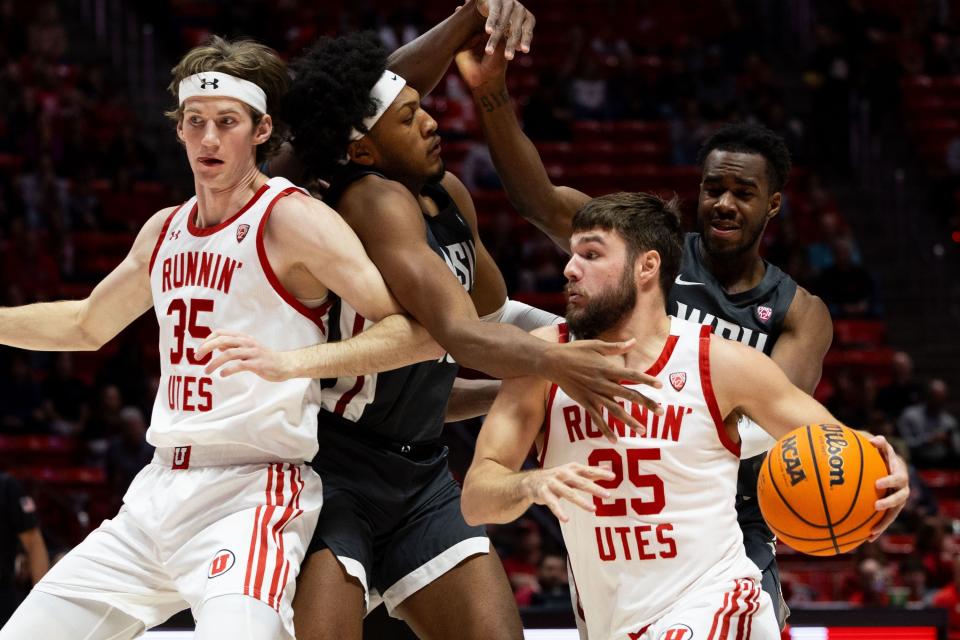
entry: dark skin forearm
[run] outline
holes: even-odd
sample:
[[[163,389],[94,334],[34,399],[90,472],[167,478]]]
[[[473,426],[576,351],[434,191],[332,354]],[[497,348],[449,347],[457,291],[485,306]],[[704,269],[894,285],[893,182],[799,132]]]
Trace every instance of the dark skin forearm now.
[[[485,20],[476,9],[476,0],[468,0],[462,8],[434,27],[414,40],[398,49],[388,57],[387,68],[400,75],[423,96],[428,94],[437,85],[452,62],[457,52],[471,39],[483,31]]]
[[[510,201],[522,216],[546,233],[562,248],[567,250],[570,236],[570,223],[577,210],[589,200],[589,196],[573,189],[553,185],[535,146],[523,132],[517,118],[504,82],[476,87],[473,91],[483,131],[489,146],[494,164]]]

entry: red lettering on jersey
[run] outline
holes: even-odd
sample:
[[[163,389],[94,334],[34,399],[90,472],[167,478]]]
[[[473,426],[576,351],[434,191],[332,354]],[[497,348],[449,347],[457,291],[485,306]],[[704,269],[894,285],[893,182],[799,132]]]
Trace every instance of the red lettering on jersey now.
[[[649,525],[606,527],[595,527],[595,533],[599,559],[606,562],[617,561],[669,559],[677,556],[676,542],[666,534],[673,530],[673,525],[666,523],[655,526]],[[655,535],[656,541],[652,540]]]
[[[563,408],[563,415],[570,443],[585,439],[580,427],[581,421],[581,411],[579,405],[571,405]]]
[[[605,561],[612,561],[616,559],[616,554],[611,529],[608,527],[595,527],[595,530],[600,560]],[[605,533],[606,542],[606,546],[601,536]]]
[[[665,533],[673,530],[673,525],[668,523],[666,524],[661,524],[656,526],[656,535],[659,543],[666,546],[669,550],[660,552],[660,556],[665,559],[673,558],[677,556],[677,550],[675,541],[671,538],[667,537]]]
[[[183,287],[194,286],[215,289],[225,293],[229,293],[235,271],[242,268],[242,263],[234,259],[213,253],[192,251],[178,254],[163,261],[162,270],[162,292]]]
[[[204,412],[208,412],[212,409],[213,403],[212,392],[210,388],[212,384],[212,379],[205,377],[199,379],[198,392],[198,396],[203,399],[204,403],[197,406],[198,411]]]
[[[642,560],[648,560],[655,559],[657,556],[646,551],[646,546],[651,543],[645,538],[645,534],[651,531],[652,527],[649,525],[642,525],[634,527],[634,535],[638,551],[638,558]]]
[[[210,288],[210,274],[214,257],[214,255],[206,252],[201,252],[199,272],[197,284],[200,286]]]
[[[594,426],[591,416],[587,413],[585,416],[585,424],[586,436],[589,438],[602,438],[603,434],[599,428]]]
[[[210,412],[213,408],[212,378],[202,377],[171,375],[168,381],[167,397],[169,409],[173,411],[192,412],[196,411],[203,412]]]
[[[240,264],[235,260],[228,258],[226,258],[216,288],[225,293],[229,293],[229,291],[235,269],[239,268]]]
[[[198,257],[199,252],[192,251],[186,254],[186,267],[185,286],[191,286],[195,285],[196,281]]]
[[[164,259],[162,267],[162,291],[168,291],[171,287],[171,261],[168,259]]]
[[[679,441],[682,420],[685,415],[692,413],[692,409],[681,406],[667,405],[664,417],[663,433],[661,439],[670,439],[674,441]]]

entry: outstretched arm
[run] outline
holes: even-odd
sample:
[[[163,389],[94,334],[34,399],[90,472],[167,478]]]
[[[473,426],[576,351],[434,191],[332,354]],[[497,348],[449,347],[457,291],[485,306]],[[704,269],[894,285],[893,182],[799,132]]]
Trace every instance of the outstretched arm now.
[[[414,40],[396,50],[388,59],[388,68],[401,76],[423,96],[428,94],[442,78],[458,51],[474,39],[485,33],[489,36],[485,49],[487,54],[493,54],[501,41],[505,45],[498,54],[512,60],[516,51],[529,52],[536,18],[521,3],[514,0],[468,0],[454,14]]]
[[[517,119],[505,82],[506,61],[500,55],[478,57],[476,51],[466,50],[457,54],[456,61],[461,74],[473,94],[480,120],[494,163],[511,202],[523,217],[546,233],[559,247],[568,253],[572,219],[577,210],[590,200],[590,196],[571,188],[552,184],[536,148],[523,132]]]
[[[210,352],[217,351],[218,355],[207,365],[205,372],[209,375],[222,367],[221,375],[225,377],[243,371],[249,371],[269,381],[280,381],[295,378],[330,378],[359,376],[391,370],[428,360],[434,360],[443,356],[444,352],[423,327],[405,315],[395,314],[386,317],[358,335],[345,340],[320,344],[289,351],[275,351],[265,347],[248,335],[223,329],[214,331],[197,350],[197,356],[201,358]]]
[[[713,337],[711,341],[710,353],[711,367],[716,373],[713,382],[721,415],[726,416],[735,411],[748,416],[778,439],[799,425],[818,423],[838,423],[837,419],[815,399],[793,384],[784,372],[771,360],[758,351],[738,343]],[[871,443],[879,449],[891,473],[877,481],[877,488],[889,492],[885,497],[877,501],[875,509],[887,512],[870,534],[875,540],[898,515],[909,496],[909,483],[905,464],[881,436],[870,436]]]
[[[338,203],[341,212],[363,241],[372,259],[380,269],[404,309],[425,326],[438,342],[462,365],[501,379],[535,374],[555,381],[573,398],[587,409],[598,424],[604,424],[602,408],[641,431],[641,427],[614,398],[624,398],[658,410],[650,400],[621,386],[619,380],[634,380],[644,384],[659,384],[654,378],[615,364],[604,357],[625,351],[631,343],[610,344],[596,341],[581,341],[568,345],[547,344],[513,326],[496,323],[484,323],[479,318],[473,302],[459,281],[426,242],[424,222],[419,204],[401,184],[368,175],[352,185]]]
[[[20,307],[0,308],[0,344],[26,349],[50,351],[90,351],[99,349],[153,305],[149,277],[149,263],[165,222],[173,209],[166,209],[155,214],[147,222],[138,234],[130,251],[121,263],[97,285],[86,299],[33,304]]]

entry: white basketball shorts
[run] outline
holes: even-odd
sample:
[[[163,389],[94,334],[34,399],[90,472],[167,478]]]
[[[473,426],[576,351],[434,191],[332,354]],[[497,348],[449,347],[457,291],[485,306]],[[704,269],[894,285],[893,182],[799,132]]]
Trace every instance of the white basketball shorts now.
[[[321,480],[309,465],[286,462],[239,462],[250,458],[250,448],[222,447],[159,449],[155,457],[133,480],[118,516],[103,523],[50,570],[36,586],[37,590],[59,596],[104,602],[143,621],[149,629],[189,606],[196,618],[205,601],[221,595],[244,594],[260,600],[278,612],[290,637],[294,637],[292,604],[296,578],[317,521],[322,502]]]

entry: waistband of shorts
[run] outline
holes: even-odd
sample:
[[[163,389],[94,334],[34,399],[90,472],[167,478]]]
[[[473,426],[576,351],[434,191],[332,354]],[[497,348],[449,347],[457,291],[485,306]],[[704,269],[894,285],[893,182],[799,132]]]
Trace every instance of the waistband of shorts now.
[[[264,464],[277,463],[304,464],[304,460],[285,459],[268,452],[252,447],[241,445],[186,445],[182,447],[157,447],[151,462],[172,468],[181,469],[197,467],[226,466],[245,464]]]
[[[331,421],[320,425],[318,436],[321,441],[325,435],[331,435],[352,440],[373,448],[389,451],[414,461],[421,462],[432,459],[442,452],[443,446],[439,438],[427,440],[403,442],[390,439],[370,429],[358,425],[350,428]]]

